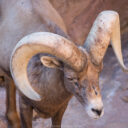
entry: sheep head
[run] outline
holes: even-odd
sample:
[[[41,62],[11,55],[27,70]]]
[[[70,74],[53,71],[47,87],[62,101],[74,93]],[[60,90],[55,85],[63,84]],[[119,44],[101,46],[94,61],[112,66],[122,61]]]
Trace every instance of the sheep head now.
[[[99,75],[102,69],[102,61],[110,41],[111,41],[114,50],[118,60],[123,70],[127,71],[127,69],[124,65],[122,57],[120,40],[120,36],[119,17],[117,13],[113,11],[105,11],[100,13],[93,25],[88,37],[83,47],[78,47],[73,43],[65,38],[55,34],[43,32],[37,33],[32,34],[25,37],[17,44],[12,54],[10,68],[13,78],[19,90],[25,95],[31,99],[36,100],[40,100],[41,98],[39,94],[32,88],[28,80],[27,73],[27,67],[28,63],[32,56],[38,53],[47,53],[55,56],[55,58],[47,56],[42,56],[41,61],[43,65],[49,68],[57,68],[64,72],[64,80],[65,86],[67,90],[76,96],[76,97],[85,108],[88,114],[92,117],[97,119],[103,115],[103,105],[99,85]]]

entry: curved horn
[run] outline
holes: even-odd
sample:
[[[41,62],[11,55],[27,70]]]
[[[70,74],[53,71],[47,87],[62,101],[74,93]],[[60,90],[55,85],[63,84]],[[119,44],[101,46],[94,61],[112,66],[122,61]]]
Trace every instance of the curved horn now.
[[[112,45],[114,52],[117,58],[120,65],[124,71],[128,71],[128,70],[125,66],[123,60],[121,48],[120,32],[120,28],[119,17],[118,13],[113,11],[104,11],[99,14],[94,23],[88,36],[86,42],[85,40],[84,49],[85,47],[91,57],[93,63],[97,65],[99,65],[102,61],[108,47],[110,40]]]
[[[38,53],[46,53],[51,54],[55,56],[73,68],[74,70],[79,71],[84,67],[86,60],[85,54],[83,54],[83,52],[77,48],[77,46],[65,38],[58,35],[46,32],[37,32],[39,33],[34,33],[27,36],[20,40],[13,51],[10,63],[10,68],[12,76],[19,90],[25,95],[31,99],[36,100],[41,100],[41,98],[37,92],[33,90],[33,89],[30,84],[27,75],[27,66],[29,61],[32,57],[33,56]]]

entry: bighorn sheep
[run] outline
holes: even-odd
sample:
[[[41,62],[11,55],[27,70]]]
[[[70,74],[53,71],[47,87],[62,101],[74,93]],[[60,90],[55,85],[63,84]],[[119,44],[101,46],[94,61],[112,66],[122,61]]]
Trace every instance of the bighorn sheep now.
[[[63,51],[57,51],[52,48],[52,55],[57,56],[52,58],[48,56],[41,56],[41,54],[37,56],[33,57],[29,63],[28,70],[29,81],[33,87],[42,97],[42,101],[38,101],[36,102],[26,97],[21,94],[20,100],[21,116],[22,122],[24,125],[23,127],[31,126],[31,118],[33,106],[35,107],[40,114],[44,112],[44,116],[50,117],[52,114],[53,125],[60,125],[61,119],[64,112],[66,108],[67,104],[71,97],[73,93],[84,106],[86,102],[86,107],[88,114],[94,118],[98,118],[99,116],[103,115],[102,104],[98,82],[98,75],[102,67],[102,61],[109,42],[109,35],[106,29],[101,24],[101,30],[99,26],[99,32],[101,36],[97,34],[95,42],[89,36],[86,42],[84,47],[78,47],[71,42],[57,35],[46,33],[35,34],[31,37],[39,36],[42,40],[42,37],[50,37],[55,39],[55,37],[61,41],[57,43],[57,48]],[[62,19],[56,11],[52,6],[47,0],[7,0],[0,0],[0,14],[1,18],[0,31],[0,55],[1,53],[0,62],[0,77],[5,77],[7,88],[7,114],[9,125],[13,128],[20,128],[20,123],[16,111],[15,92],[15,88],[14,83],[11,77],[9,65],[10,61],[10,56],[15,46],[20,39],[26,35],[35,32],[42,31],[55,33],[67,37],[66,33],[66,29]],[[108,26],[108,30],[110,30],[110,35],[114,34],[113,27],[116,32],[120,32],[112,25],[116,20],[118,16],[115,12],[111,12],[104,17],[113,16],[102,22],[106,24],[104,25],[110,25],[110,29]],[[118,51],[117,56],[122,68],[126,69],[123,63],[122,57],[120,49],[120,35],[121,34],[117,33],[117,38],[113,39],[112,37],[116,37],[115,35],[111,36],[112,41],[117,43],[119,47]],[[31,86],[25,86],[25,88],[29,88],[31,89],[30,93],[26,92],[23,88],[18,88],[24,90],[23,92],[33,99],[40,99],[40,96],[32,90]],[[46,66],[54,68],[57,67],[57,69],[52,69],[44,67],[40,61],[40,57],[42,62]],[[31,91],[34,92],[35,96],[31,96]],[[12,56],[11,65],[14,66],[12,63],[14,59]],[[14,79],[18,86],[19,82],[16,82],[14,72]],[[11,67],[12,73],[15,68]],[[103,49],[101,53],[99,49]],[[47,51],[50,48],[46,46],[47,47]],[[54,75],[57,76],[52,79]],[[50,41],[52,39],[46,39]],[[83,69],[81,68],[83,63]],[[102,43],[105,42],[104,46]],[[118,39],[118,41],[113,41]],[[108,39],[108,42],[105,41]],[[120,27],[116,27],[117,29]],[[91,107],[93,108],[91,111]],[[117,20],[118,23],[118,17]]]
[[[10,57],[13,50],[18,41],[24,36],[33,32],[43,31],[48,32],[52,32],[60,34],[66,33],[66,29],[62,19],[58,13],[52,6],[49,2],[48,0],[0,0],[0,56],[0,77],[4,80],[5,80],[7,88],[6,105],[7,106],[6,115],[8,119],[9,127],[16,128],[20,128],[20,121],[18,118],[16,111],[15,90],[15,86],[10,73],[10,69],[9,67],[10,61]],[[63,30],[64,32],[60,31]]]
[[[71,99],[72,95],[75,95],[78,100],[83,106],[87,112],[90,117],[97,119],[103,115],[103,105],[99,85],[99,75],[103,67],[103,59],[108,46],[110,41],[120,65],[124,71],[128,71],[123,62],[121,50],[120,33],[119,14],[113,11],[102,11],[98,16],[95,21],[89,34],[83,46],[76,46],[74,43],[63,37],[63,33],[60,37],[59,33],[55,34],[48,32],[39,32],[31,34],[25,37],[18,42],[12,54],[10,62],[10,68],[12,76],[18,89],[22,92],[20,98],[20,112],[22,124],[22,128],[28,128],[32,127],[32,110],[35,109],[42,117],[47,118],[52,117],[52,128],[61,127],[61,121],[69,100]]]

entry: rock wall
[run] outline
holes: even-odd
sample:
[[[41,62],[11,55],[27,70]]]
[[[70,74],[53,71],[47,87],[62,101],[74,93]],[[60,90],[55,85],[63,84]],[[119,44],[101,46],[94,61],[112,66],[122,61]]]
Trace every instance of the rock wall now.
[[[70,35],[75,42],[79,44],[83,44],[95,19],[96,17],[101,11],[106,10],[114,10],[118,12],[120,16],[121,28],[121,32],[124,33],[128,32],[128,0],[50,0],[50,1],[53,5],[59,12],[63,18],[67,26],[69,35]]]

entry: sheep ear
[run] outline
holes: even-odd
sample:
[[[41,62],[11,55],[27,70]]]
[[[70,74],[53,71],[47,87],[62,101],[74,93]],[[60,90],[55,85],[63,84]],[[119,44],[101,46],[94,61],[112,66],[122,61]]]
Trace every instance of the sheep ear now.
[[[40,59],[43,65],[49,68],[57,68],[62,69],[62,63],[55,58],[53,57],[46,56],[42,56],[41,59]]]

